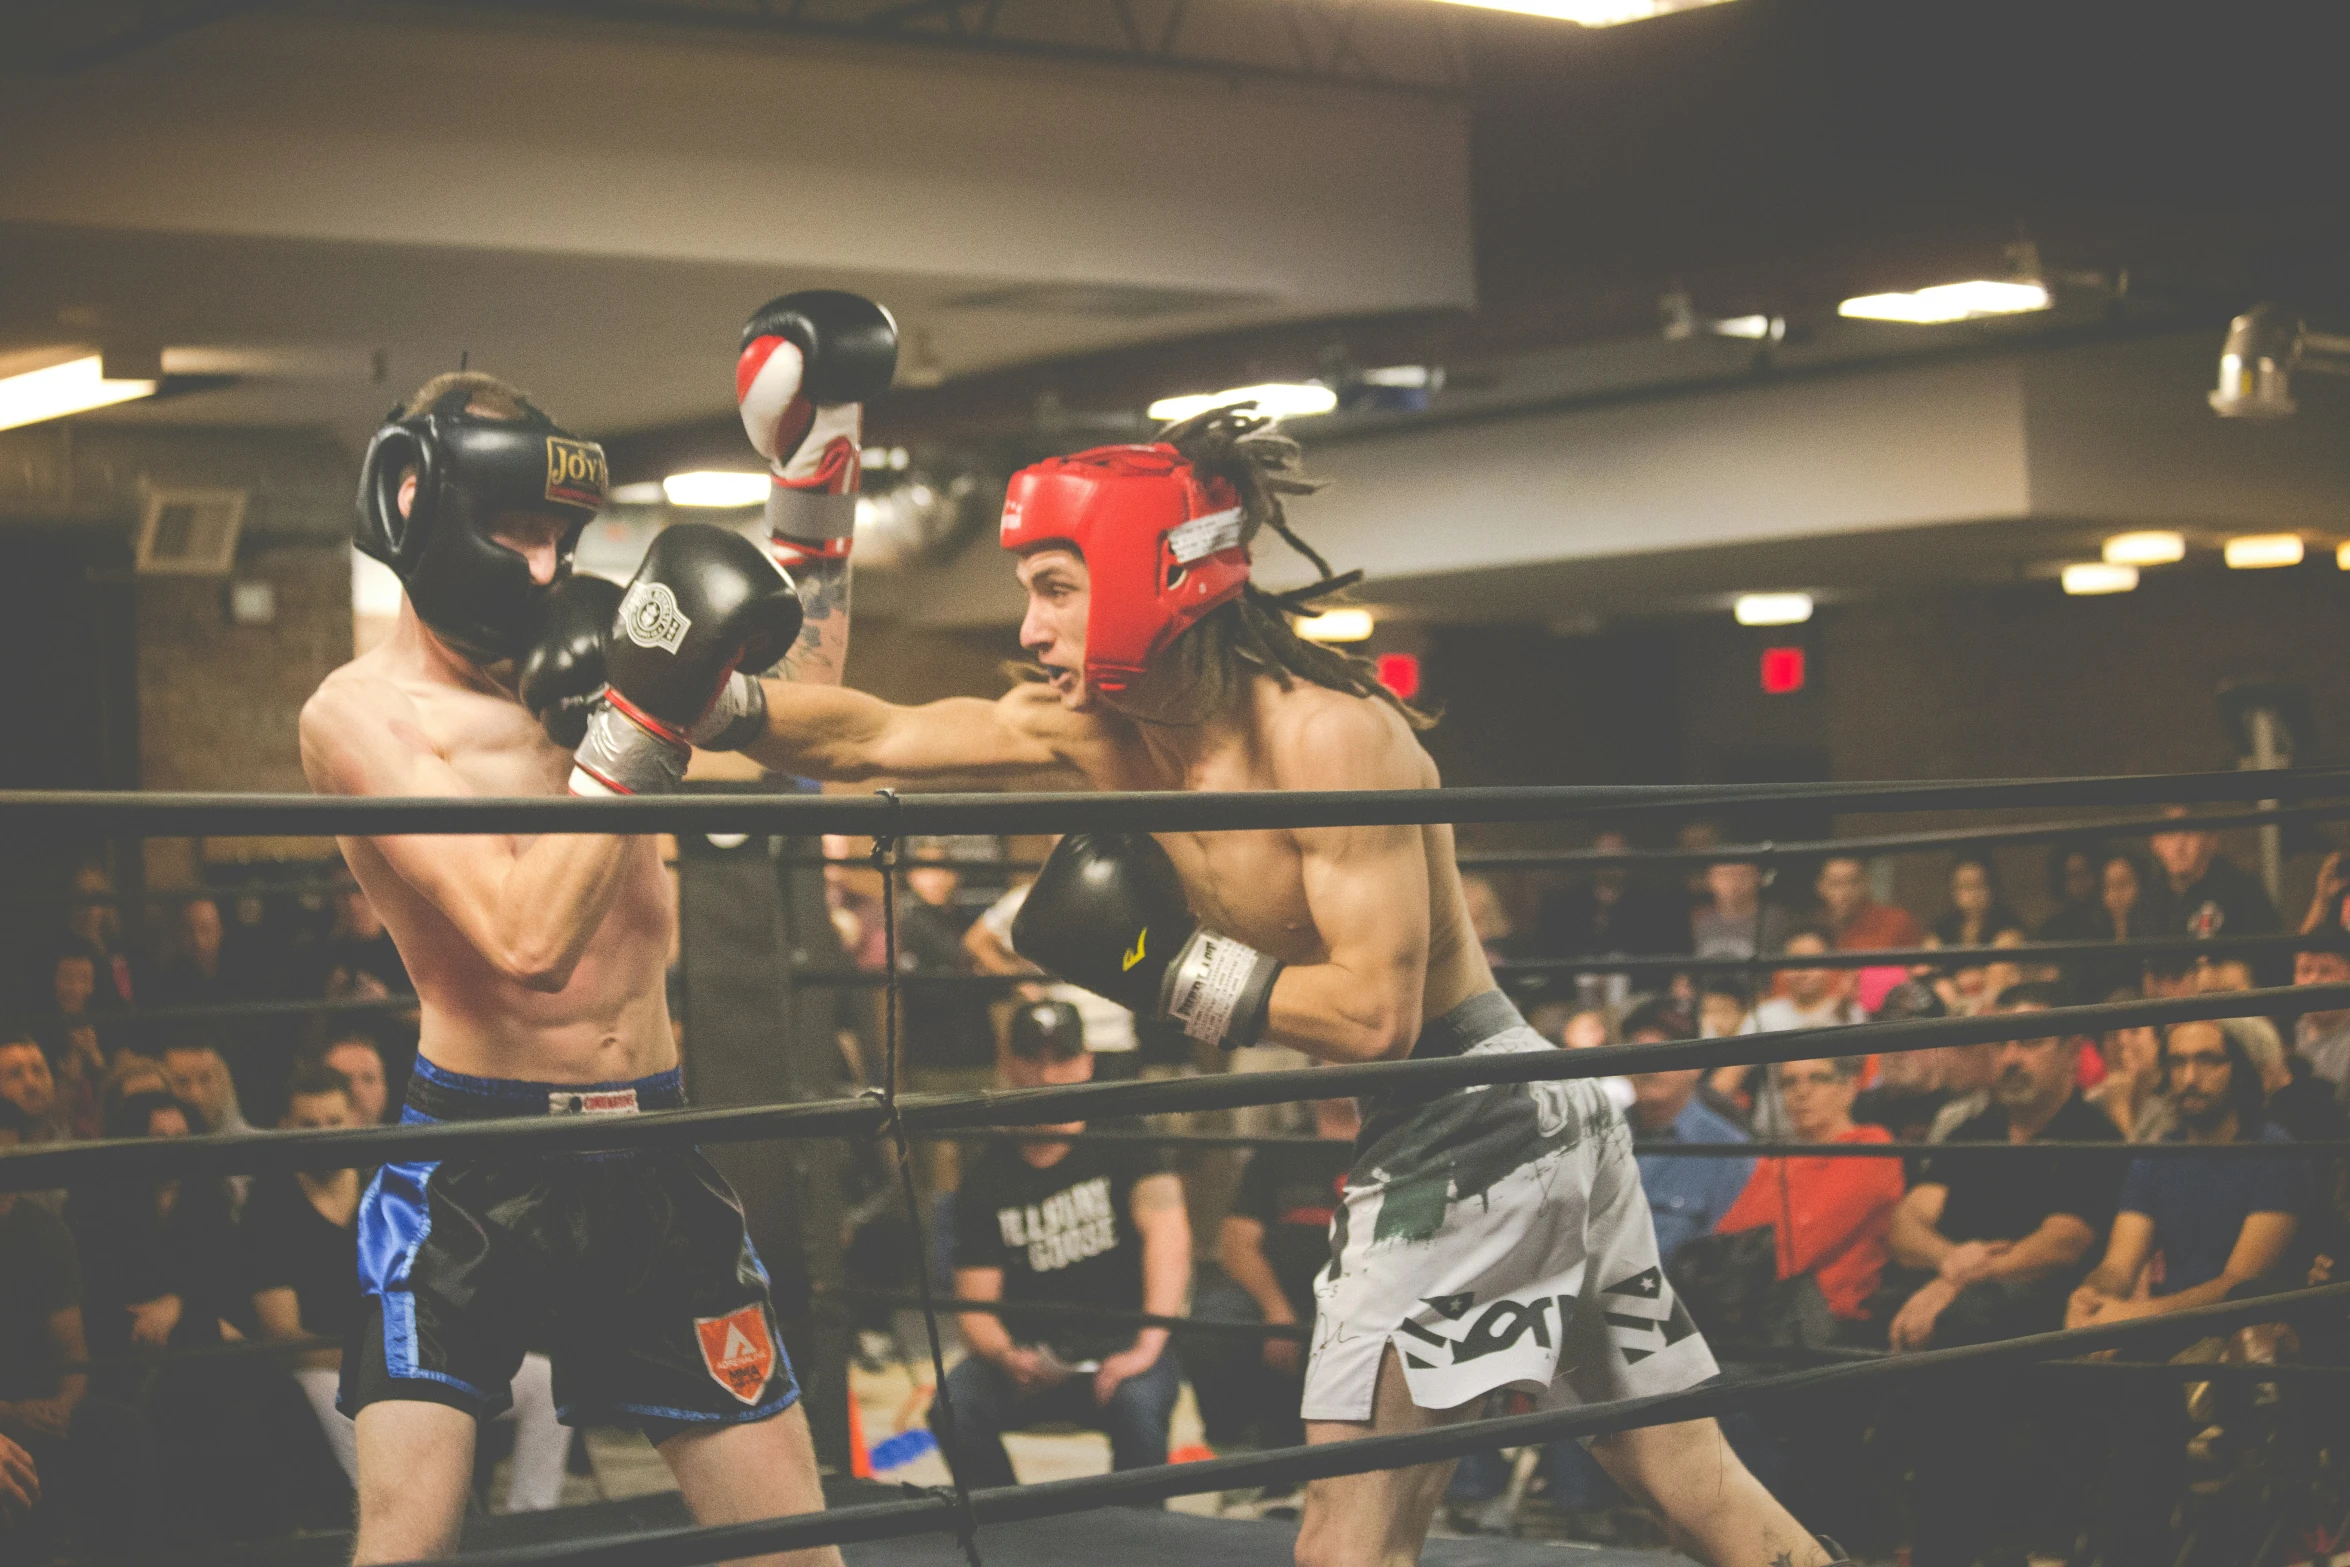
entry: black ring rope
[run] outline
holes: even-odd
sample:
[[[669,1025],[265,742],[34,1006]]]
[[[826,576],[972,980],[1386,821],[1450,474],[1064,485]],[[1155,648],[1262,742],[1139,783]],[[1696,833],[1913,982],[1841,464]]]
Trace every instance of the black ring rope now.
[[[1937,1158],[1945,1154],[2002,1158],[2028,1153],[2118,1157],[2194,1158],[2209,1157],[2303,1157],[2350,1152],[2350,1139],[2297,1139],[2285,1144],[2245,1141],[2218,1143],[2126,1141],[2118,1138],[2102,1141],[2037,1140],[2025,1143],[1963,1141],[1942,1143],[1757,1141],[1648,1143],[1635,1140],[1635,1155],[1664,1157],[1775,1158],[1846,1157],[1912,1159]],[[1074,1133],[1025,1129],[986,1130],[982,1132],[919,1134],[916,1140],[1054,1142],[1059,1143],[1213,1149],[1317,1148],[1339,1152],[1351,1147],[1347,1141],[1300,1135],[1255,1135],[1112,1128]]]
[[[959,1443],[927,1261],[929,1249],[921,1202],[914,1177],[912,1149],[899,1104],[899,1004],[895,858],[895,835],[876,834],[871,859],[883,873],[884,958],[890,982],[884,997],[884,1068],[880,1101],[894,1148],[909,1223],[915,1240],[917,1297],[925,1325],[934,1378],[933,1394],[940,1420],[940,1454],[948,1470],[956,1534],[969,1567],[983,1567],[976,1539],[977,1521],[958,1457]],[[894,803],[895,792],[884,788],[878,795]]]
[[[1446,1057],[1156,1080],[1090,1083],[1002,1092],[900,1096],[894,1112],[909,1135],[1282,1103],[1347,1095],[1424,1095],[1462,1087],[1767,1063],[2106,1031],[2122,1027],[2350,1007],[2350,983],[2231,992],[1960,1018],[1909,1019],[1683,1041]],[[354,1129],[46,1144],[0,1151],[0,1190],[45,1189],[92,1179],[151,1178],[154,1173],[235,1173],[436,1159],[487,1148],[536,1156],[800,1136],[869,1135],[886,1127],[889,1113],[871,1095],[791,1104],[654,1111],[632,1116],[554,1116]]]
[[[1851,855],[1867,857],[1913,851],[2151,835],[2180,828],[2178,818],[2123,817],[2005,826],[1990,826],[1761,844],[1724,844],[1702,849],[1542,849],[1456,852],[1455,862],[1462,870],[1642,868]],[[0,909],[119,907],[342,893],[357,890],[348,877],[323,874],[97,894],[74,892],[56,897],[0,896]],[[2350,804],[2281,805],[2272,810],[2196,817],[2187,825],[2197,831],[2219,831],[2350,816]],[[777,863],[796,866],[869,865],[870,856],[793,853],[775,856]],[[977,859],[944,862],[960,870],[1025,872],[1041,868],[1040,860]]]
[[[1578,1438],[1720,1415],[1780,1398],[2016,1361],[2039,1362],[2152,1339],[2203,1337],[2213,1328],[2294,1318],[2350,1303],[2350,1284],[2335,1284],[2123,1322],[1796,1370],[1735,1382],[1719,1381],[1679,1392],[1228,1457],[973,1492],[972,1509],[982,1524],[1000,1524],[1245,1486],[1309,1480],[1452,1459],[1485,1450]],[[759,1554],[896,1538],[933,1531],[952,1523],[952,1505],[940,1497],[859,1505],[748,1523],[648,1531],[587,1542],[552,1542],[467,1554],[462,1567],[687,1567]]]
[[[1474,824],[1588,815],[1682,814],[1756,805],[1803,805],[1848,813],[2179,803],[2303,802],[2350,794],[2350,767],[2219,773],[1866,783],[1481,787],[1390,791],[1103,791],[1021,794],[937,793],[910,798],[722,793],[623,797],[373,797],[123,791],[0,791],[0,832],[107,835],[326,836],[763,832],[799,836],[825,833],[915,835],[1059,833],[1085,830],[1210,831],[1352,826]]]
[[[1192,1337],[1306,1340],[1312,1331],[1303,1325],[1227,1318],[1171,1317],[1136,1311],[1068,1303],[957,1299],[938,1302],[941,1309],[995,1315],[1020,1314],[1108,1326],[1161,1328]],[[2350,1378],[2350,1366],[2296,1361],[2267,1364],[2157,1361],[2054,1360],[2040,1363],[2041,1369],[2116,1369],[2155,1377],[2197,1380],[2207,1375],[2255,1381]],[[1894,1351],[1842,1346],[1792,1348],[1709,1339],[1709,1346],[1724,1365],[1770,1362],[1802,1365],[1864,1363],[1894,1358]],[[819,1296],[846,1304],[914,1310],[920,1298],[911,1292],[828,1285],[817,1290]]]
[[[1707,973],[1889,967],[1953,969],[2016,962],[2053,965],[2111,963],[2166,956],[2256,956],[2299,951],[2327,938],[2283,931],[2275,934],[2033,943],[2023,945],[1849,950],[1749,958],[1660,953],[1507,960],[1489,965],[1498,980],[1596,973],[1643,972]],[[120,1031],[287,1017],[413,1011],[422,1003],[413,992],[400,992],[378,997],[213,1002],[121,1007],[75,1013],[45,1013],[15,1020],[23,1028],[89,1027]],[[793,970],[792,982],[802,987],[882,990],[894,982],[904,988],[1001,993],[1052,980],[1039,973],[912,972],[807,968]],[[252,1039],[207,1040],[225,1052],[262,1043]]]

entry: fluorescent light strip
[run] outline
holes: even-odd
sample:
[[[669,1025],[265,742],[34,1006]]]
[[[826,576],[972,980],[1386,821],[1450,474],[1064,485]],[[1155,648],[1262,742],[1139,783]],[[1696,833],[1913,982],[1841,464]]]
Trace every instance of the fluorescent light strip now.
[[[1253,402],[1257,413],[1276,418],[1298,418],[1328,414],[1338,405],[1334,391],[1316,383],[1273,383],[1202,394],[1194,394],[1164,398],[1150,404],[1146,414],[1153,419],[1172,423],[1234,403]]]
[[[0,380],[0,431],[31,424],[153,395],[157,385],[155,380],[135,379],[108,380],[103,377],[101,356],[92,355]]]
[[[1454,4],[1572,22],[1588,27],[1612,26],[1715,4],[1723,0],[1446,0]]]
[[[766,472],[692,471],[671,475],[660,481],[669,504],[682,507],[741,508],[762,504],[772,486],[772,480]]]
[[[2175,563],[2183,559],[2185,551],[2184,536],[2174,531],[2155,530],[2123,533],[2104,540],[2101,553],[2106,565],[2141,567]]]
[[[1739,624],[1749,626],[1772,626],[1804,623],[1811,618],[1814,607],[1813,599],[1805,593],[1752,593],[1738,596],[1734,605],[1735,618]]]
[[[1839,305],[1839,315],[1844,317],[1921,324],[1939,324],[1991,316],[2031,312],[2050,308],[2052,298],[2041,283],[1972,280],[1924,288],[1911,293],[1888,293],[1847,298]]]
[[[1299,637],[1318,642],[1357,642],[1369,639],[1374,629],[1374,618],[1368,610],[1340,608],[1300,619],[1294,627]]]
[[[2139,574],[2136,566],[2102,561],[2067,564],[2062,571],[2061,580],[2063,590],[2067,595],[2083,596],[2131,592],[2138,586]]]
[[[2299,565],[2304,556],[2304,541],[2296,534],[2240,536],[2227,541],[2224,548],[2225,564],[2232,569],[2266,569]]]

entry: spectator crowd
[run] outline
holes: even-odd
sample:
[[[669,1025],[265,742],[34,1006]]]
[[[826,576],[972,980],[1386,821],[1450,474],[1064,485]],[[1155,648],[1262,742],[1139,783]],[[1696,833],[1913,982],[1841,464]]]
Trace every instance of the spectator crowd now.
[[[1937,907],[1902,908],[1877,863],[1830,855],[1794,885],[1729,854],[1683,879],[1609,866],[1564,884],[1467,878],[1475,928],[1529,1022],[1563,1049],[1838,1028],[1875,1019],[1998,1014],[2026,1038],[1878,1055],[1835,1048],[1773,1066],[1633,1072],[1605,1083],[1633,1141],[1669,1282],[1733,1366],[1860,1353],[1892,1355],[2175,1312],[2333,1278],[2347,1228],[2337,1160],[2293,1145],[2343,1138],[2350,1095],[2350,1008],[2298,1011],[2270,996],[2244,1017],[2084,1036],[2033,1032],[2030,1015],[2076,1003],[2350,982],[2350,878],[2327,856],[2294,937],[2258,954],[2186,944],[2284,929],[2265,887],[2187,818],[2146,844],[2059,843],[2027,922],[1986,857],[1957,856]],[[1358,1127],[1353,1100],[1332,1097],[1259,1121],[1056,1127],[926,1153],[933,1254],[916,1257],[884,1149],[852,1159],[845,1239],[852,1282],[889,1291],[923,1267],[958,1300],[950,1439],[971,1485],[1016,1483],[1004,1434],[1046,1422],[1101,1430],[1120,1469],[1167,1462],[1171,1419],[1187,1383],[1213,1446],[1290,1445],[1330,1223]],[[342,1336],[360,1313],[351,1230],[367,1170],[0,1193],[0,1518],[37,1547],[120,1554],[333,1525],[348,1515],[351,1424],[333,1408]],[[298,901],[190,896],[164,905],[154,946],[132,940],[103,871],[85,869],[0,1041],[0,1145],[375,1124],[394,1116],[415,1040],[398,953],[356,888]],[[2061,1539],[2113,1564],[2164,1559],[2188,1505],[2210,1506],[2213,1431],[2247,1442],[2277,1408],[2156,1379],[2099,1400],[2072,1383],[2001,1373],[1935,1382],[1895,1402],[1789,1401],[1731,1423],[1733,1440],[1809,1522],[1925,1566],[2007,1562]],[[1027,969],[1007,940],[1018,901],[991,841],[912,843],[897,924],[909,1086],[963,1090],[1301,1064],[1275,1050],[1204,1062],[1180,1038]],[[1577,1447],[1464,1462],[1449,1500],[1461,1525],[1507,1527],[1529,1486],[1591,1539],[1638,1529],[1636,1511]],[[536,1355],[516,1379],[510,1508],[554,1506],[569,1446]],[[842,970],[884,965],[878,880],[842,851],[823,875]],[[844,991],[837,1022],[849,1079],[879,1081],[870,991]],[[1245,1155],[1197,1144],[1172,1157],[1148,1135],[1196,1129],[1284,1134]],[[315,1016],[208,1017],[206,1002],[315,1000],[363,1003]],[[2080,1151],[2079,1145],[2259,1144],[2226,1159]],[[1275,1334],[1190,1333],[1136,1316],[1267,1325]],[[2195,1350],[2222,1359],[2281,1342],[2247,1330]],[[2141,956],[2113,944],[2159,938],[2184,950]],[[2332,1336],[2303,1332],[2298,1353],[2334,1354]],[[1683,972],[1607,959],[1687,956]],[[978,973],[1002,986],[920,982]],[[248,1341],[275,1353],[201,1353]]]

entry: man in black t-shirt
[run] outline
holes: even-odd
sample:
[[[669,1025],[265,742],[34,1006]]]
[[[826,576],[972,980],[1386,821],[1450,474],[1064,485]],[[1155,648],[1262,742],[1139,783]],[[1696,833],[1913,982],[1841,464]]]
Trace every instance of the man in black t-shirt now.
[[[955,1291],[964,1299],[1070,1304],[1171,1316],[1182,1314],[1191,1266],[1190,1232],[1180,1183],[1151,1149],[1117,1145],[1006,1141],[992,1144],[963,1174],[955,1200]],[[1117,1470],[1163,1464],[1181,1376],[1164,1328],[1133,1329],[1008,1310],[1001,1315],[967,1311],[957,1319],[968,1354],[948,1377],[957,1466],[971,1487],[1017,1484],[1001,1434],[1039,1421],[1068,1421],[1107,1432]],[[1007,1085],[1024,1088],[1089,1081],[1093,1073],[1077,1012],[1065,1003],[1042,1001],[1014,1013],[1008,1044]],[[1080,1122],[1034,1130],[1077,1134]],[[931,1428],[947,1441],[935,1403]]]
[[[1204,1318],[1297,1325],[1303,1337],[1200,1338],[1185,1344],[1184,1355],[1211,1444],[1243,1441],[1253,1426],[1265,1446],[1303,1445],[1302,1368],[1315,1314],[1314,1283],[1328,1261],[1331,1223],[1360,1125],[1355,1101],[1347,1097],[1312,1102],[1317,1144],[1263,1147],[1251,1154],[1218,1240],[1222,1275],[1203,1283],[1195,1300],[1195,1315]]]
[[[2114,1215],[2123,1167],[2112,1159],[2051,1153],[2035,1156],[1930,1157],[1894,1214],[1888,1241],[1895,1262],[1928,1275],[1892,1321],[1892,1347],[1900,1351],[2052,1330],[2062,1325],[2066,1298],[2085,1272]],[[1992,1105],[1959,1126],[1947,1142],[2117,1141],[2113,1121],[2082,1100],[2075,1087],[2078,1039],[2045,1038],[2002,1042],[1993,1059]],[[2002,1010],[2014,1009],[2017,992],[2039,987],[2015,985],[2002,999]]]
[[[86,1552],[130,1555],[152,1545],[147,1486],[138,1482],[154,1461],[143,1427],[128,1407],[89,1395],[87,1373],[71,1368],[86,1360],[78,1253],[71,1231],[56,1213],[14,1191],[0,1191],[0,1435],[27,1450],[43,1481],[42,1498],[9,1548],[23,1548],[25,1560],[41,1560],[59,1541],[58,1525],[70,1520]],[[0,1098],[0,1152],[22,1144],[30,1121],[15,1104]]]
[[[1924,1280],[1892,1319],[1891,1342],[1896,1351],[2009,1337],[2060,1328],[2067,1298],[2111,1224],[2119,1193],[2121,1160],[2097,1155],[1995,1152],[1977,1156],[1945,1154],[1928,1159],[1894,1215],[1888,1239],[1894,1260]],[[2078,1446],[2067,1441],[2067,1413],[2025,1383],[1993,1375],[1944,1381],[1906,1406],[1914,1481],[1910,1495],[1917,1567],[1958,1567],[1979,1559],[2014,1559],[2063,1504],[2067,1465]],[[2000,1042],[1992,1059],[1991,1105],[1961,1125],[1948,1143],[2118,1142],[2113,1121],[2083,1101],[2074,1087],[2080,1042],[2070,1037]],[[2002,1010],[2055,1003],[2031,984],[2004,992]]]

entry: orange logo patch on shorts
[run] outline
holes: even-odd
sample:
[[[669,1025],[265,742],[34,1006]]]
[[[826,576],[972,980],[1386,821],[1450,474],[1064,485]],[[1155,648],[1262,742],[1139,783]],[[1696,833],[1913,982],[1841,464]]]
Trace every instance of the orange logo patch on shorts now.
[[[713,1378],[745,1405],[755,1405],[773,1369],[775,1353],[761,1306],[753,1304],[726,1316],[695,1320],[702,1356]]]

